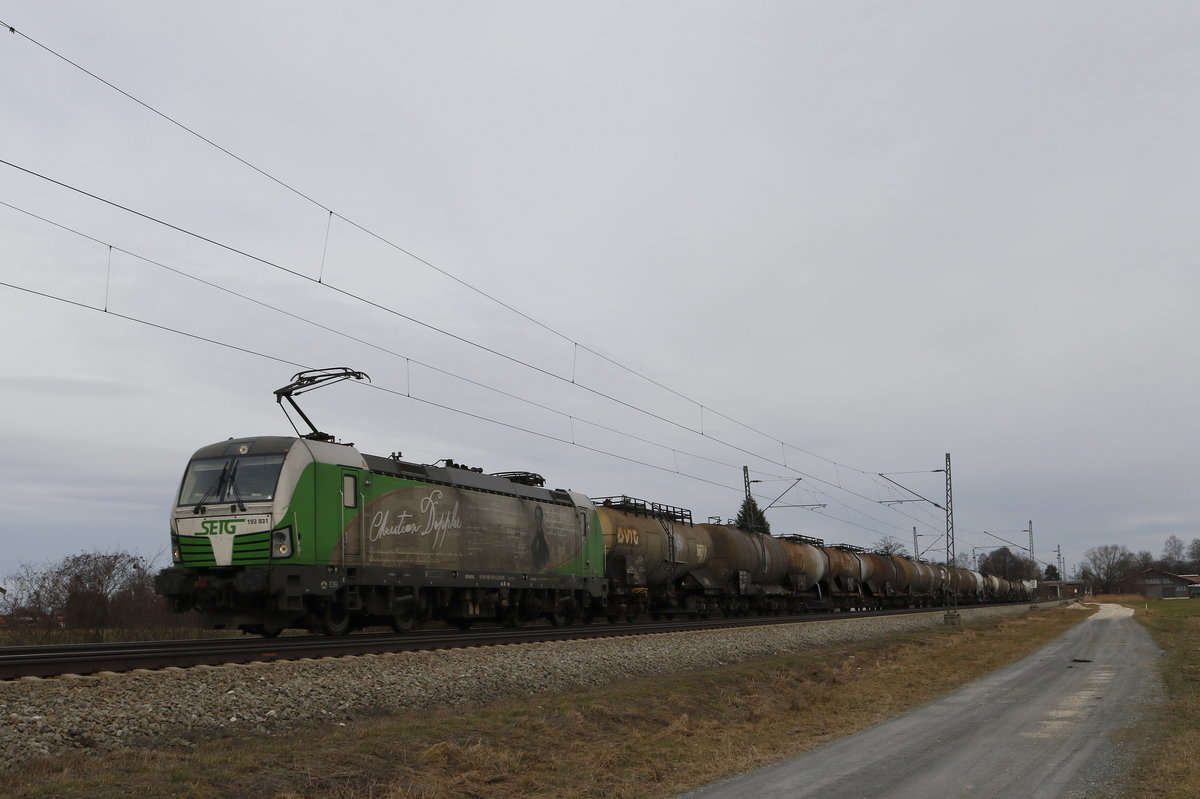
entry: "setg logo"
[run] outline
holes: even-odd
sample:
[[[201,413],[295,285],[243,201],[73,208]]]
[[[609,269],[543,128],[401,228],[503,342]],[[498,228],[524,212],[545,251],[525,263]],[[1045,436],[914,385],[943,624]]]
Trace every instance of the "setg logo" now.
[[[203,521],[200,526],[199,535],[206,535],[210,536],[223,535],[237,535],[237,525],[244,523],[246,519],[213,519]]]

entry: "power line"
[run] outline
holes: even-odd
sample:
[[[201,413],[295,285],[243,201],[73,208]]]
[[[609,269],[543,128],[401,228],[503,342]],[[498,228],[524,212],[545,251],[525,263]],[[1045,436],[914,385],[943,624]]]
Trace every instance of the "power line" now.
[[[846,492],[858,498],[870,501],[869,497],[775,459],[696,429],[579,382],[534,365],[371,300],[328,283],[318,281],[295,270],[135,209],[1,158],[0,163],[65,189],[79,194],[206,243],[340,294],[346,297],[403,319],[551,378],[577,387],[592,394],[689,433],[694,434],[743,454],[792,471],[808,479]],[[889,523],[839,501],[852,512],[860,514],[876,523],[891,527]],[[73,230],[30,213],[37,218],[68,230]],[[27,214],[23,209],[5,203],[9,207]],[[869,476],[868,472],[854,471]],[[102,244],[98,239],[87,237]]]
[[[741,488],[724,484],[677,468],[673,469],[604,449],[583,444],[547,433],[479,414],[419,396],[409,391],[400,391],[373,384],[367,384],[362,387],[381,391],[426,405],[508,429],[652,469],[680,476],[732,492],[741,493]],[[299,370],[312,369],[311,365],[302,363],[147,320],[139,317],[114,311],[1,280],[1,286],[45,299],[62,303],[78,309],[88,310],[187,338],[289,366]],[[877,534],[882,532],[856,522],[825,513],[821,515]],[[857,509],[838,502],[852,511]]]
[[[788,448],[821,461],[867,475],[867,471],[843,464],[785,441],[706,405],[592,348],[580,343],[553,327],[431,262],[365,226],[332,209],[286,181],[274,175],[129,92],[121,88],[47,45],[0,21],[12,33],[85,74],[172,125],[182,130],[327,213],[330,221],[335,217],[436,272],[552,334],[630,374],[696,406],[700,411],[702,421],[705,410],[740,427],[779,444],[783,450],[783,463],[772,461],[786,467],[786,452]],[[703,429],[697,431],[685,425],[660,417],[655,418],[705,436]],[[544,371],[506,355],[493,353],[539,371]],[[574,372],[569,379],[560,378],[591,391],[595,390],[576,382]],[[324,256],[323,252],[321,273],[316,282],[323,284]],[[616,402],[622,401],[597,391],[599,395]],[[350,297],[366,301],[348,292],[341,292]],[[423,324],[401,314],[397,314],[418,324]],[[627,406],[646,414],[645,409]],[[286,269],[296,276],[307,277]],[[480,347],[476,342],[465,342]],[[329,241],[326,230],[326,248]]]
[[[374,384],[361,384],[361,387],[380,391],[463,416],[519,432],[570,446],[625,462],[683,477],[740,494],[743,488],[728,485],[677,469],[673,470],[653,463],[559,437],[540,431],[506,422],[418,396],[409,392],[403,392]],[[301,363],[143,319],[0,280],[1,286],[78,308],[103,314],[148,327],[268,360],[302,370],[314,368],[310,365]],[[813,508],[811,512],[875,534],[883,532],[859,523],[823,512],[821,508]],[[839,503],[853,511],[852,507]]]
[[[558,374],[468,338],[326,282],[318,280],[268,259],[245,251],[183,227],[27,168],[1,158],[1,164],[65,189],[131,214],[229,252],[335,292],[356,301],[457,341],[545,376],[577,387],[592,394],[686,431],[706,435],[694,428],[650,411],[595,388]]]
[[[726,485],[697,475],[672,469],[599,448],[577,443],[561,437],[475,413],[443,403],[427,399],[411,393],[388,388],[374,384],[360,384],[365,388],[381,391],[464,416],[530,435],[646,467],[685,477],[716,487],[740,493],[743,488]],[[78,308],[103,314],[159,330],[293,367],[303,371],[315,367],[287,359],[150,321],[142,318],[105,309],[96,306],[0,280],[1,286]]]
[[[550,406],[414,358],[272,304],[268,303],[148,257],[107,242],[4,201],[0,200],[0,205],[105,247],[109,253],[109,273],[111,277],[111,252],[116,251],[168,272],[311,326],[381,352],[471,385],[560,416],[572,422],[577,422],[675,453],[731,468],[739,468],[737,465],[693,452],[682,450],[599,422],[576,416]],[[108,304],[108,286],[106,285],[105,310]]]
[[[181,233],[296,277],[316,283],[345,296],[551,378],[575,385],[597,396],[752,457],[787,469],[819,483],[869,501],[863,494],[799,470],[786,463],[788,449],[873,479],[872,473],[833,460],[790,443],[697,401],[641,372],[572,339],[565,334],[419,256],[395,242],[333,210],[289,183],[277,177],[44,44],[10,27],[11,32],[80,71],[161,118],[326,212],[328,216],[321,271],[316,279],[282,265],[83,190],[8,161],[0,160],[5,165]],[[646,382],[694,405],[700,410],[701,425],[699,429],[663,416],[578,381],[573,367],[569,378],[558,374],[327,283],[323,279],[330,223],[335,216],[355,228],[573,345],[576,352],[581,349]],[[705,411],[780,445],[783,460],[776,460],[708,434],[702,427]],[[733,466],[722,461],[680,451],[606,426],[580,419],[581,423],[588,424],[690,457],[699,457],[721,465]],[[427,364],[421,365],[524,402],[529,401]],[[833,500],[878,524],[891,525],[858,509]],[[421,363],[349,335],[352,339],[415,363]],[[573,423],[577,417],[533,402],[534,406],[566,416]],[[219,286],[214,286],[244,299],[248,298]],[[276,307],[278,312],[303,319]],[[902,516],[919,521],[898,510]],[[340,335],[346,334],[325,328]]]

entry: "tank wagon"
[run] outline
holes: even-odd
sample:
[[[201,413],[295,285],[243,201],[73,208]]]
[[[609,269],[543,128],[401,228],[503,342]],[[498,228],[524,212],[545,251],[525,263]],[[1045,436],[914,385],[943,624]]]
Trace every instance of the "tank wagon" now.
[[[542,476],[529,472],[484,473],[449,460],[427,465],[363,453],[313,428],[309,435],[238,438],[201,447],[187,464],[170,520],[172,566],[159,572],[154,585],[176,611],[198,610],[209,624],[270,636],[290,627],[341,635],[361,626],[388,625],[400,633],[435,619],[464,629],[481,619],[515,626],[544,618],[555,624],[623,619],[795,612],[811,609],[866,609],[1025,599],[1034,586],[846,545],[825,546],[821,540],[799,536],[772,537],[725,524],[695,523],[687,509],[621,496],[592,499],[573,491],[546,488]],[[291,395],[320,384],[362,375],[346,369],[302,373],[276,394],[296,407]]]

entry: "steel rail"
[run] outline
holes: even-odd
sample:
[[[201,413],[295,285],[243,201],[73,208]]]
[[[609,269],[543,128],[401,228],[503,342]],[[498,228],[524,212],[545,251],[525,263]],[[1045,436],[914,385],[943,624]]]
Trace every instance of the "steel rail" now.
[[[568,640],[576,640],[823,621],[834,619],[856,619],[917,613],[945,613],[946,607],[859,611],[658,622],[608,623],[569,626],[485,627],[464,631],[447,629],[402,633],[357,633],[342,637],[303,635],[266,639],[256,637],[0,647],[0,680],[164,668],[247,663],[475,647]],[[994,604],[968,607],[995,607]]]

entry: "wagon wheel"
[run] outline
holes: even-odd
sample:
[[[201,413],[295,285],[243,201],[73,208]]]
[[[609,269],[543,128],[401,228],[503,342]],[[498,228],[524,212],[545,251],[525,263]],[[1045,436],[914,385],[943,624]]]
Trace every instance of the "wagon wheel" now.
[[[420,627],[422,620],[419,613],[410,605],[405,609],[398,611],[390,616],[389,621],[394,632],[399,633],[405,633],[413,631]]]

